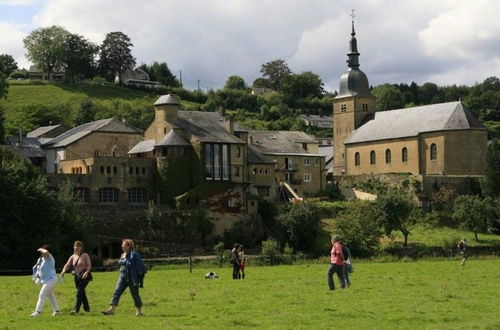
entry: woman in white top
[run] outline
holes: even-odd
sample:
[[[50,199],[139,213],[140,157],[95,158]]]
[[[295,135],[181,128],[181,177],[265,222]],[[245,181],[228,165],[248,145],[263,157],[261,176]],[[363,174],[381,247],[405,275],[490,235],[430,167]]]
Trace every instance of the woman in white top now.
[[[54,289],[57,282],[57,279],[55,267],[55,261],[53,257],[49,252],[50,248],[46,243],[36,250],[41,254],[33,268],[33,280],[36,284],[41,286],[38,301],[35,310],[31,315],[33,317],[40,317],[46,300],[49,299],[53,309],[53,316],[59,315],[61,314],[58,303],[54,293]]]

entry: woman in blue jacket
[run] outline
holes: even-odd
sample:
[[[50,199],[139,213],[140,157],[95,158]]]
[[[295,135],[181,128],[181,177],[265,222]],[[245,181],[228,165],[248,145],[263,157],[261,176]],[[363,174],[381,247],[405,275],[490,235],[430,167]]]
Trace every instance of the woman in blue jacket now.
[[[123,252],[118,262],[120,269],[120,275],[116,284],[115,290],[110,303],[110,307],[106,310],[102,312],[105,315],[114,315],[117,306],[121,296],[127,287],[129,287],[136,309],[137,309],[136,316],[142,316],[142,302],[139,293],[139,287],[142,287],[142,281],[146,272],[145,266],[139,253],[134,250],[134,242],[130,239],[123,239],[122,244],[122,250]]]

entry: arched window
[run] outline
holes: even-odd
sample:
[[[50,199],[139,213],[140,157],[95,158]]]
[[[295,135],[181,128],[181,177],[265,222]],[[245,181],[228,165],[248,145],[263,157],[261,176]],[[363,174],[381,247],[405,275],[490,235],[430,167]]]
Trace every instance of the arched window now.
[[[386,149],[385,154],[385,162],[387,163],[391,163],[391,151],[390,149]]]
[[[432,160],[436,160],[437,158],[437,148],[436,144],[432,143],[434,144],[431,144],[430,149],[430,159]]]
[[[117,204],[119,201],[119,190],[116,188],[107,187],[99,189],[99,203],[102,204]]]
[[[370,153],[370,164],[376,164],[376,155],[375,151],[372,150]]]
[[[408,160],[408,152],[406,147],[405,147],[403,148],[402,149],[402,162],[407,162]]]
[[[357,152],[356,151],[354,159],[355,161],[355,166],[360,166],[360,154],[361,153]]]

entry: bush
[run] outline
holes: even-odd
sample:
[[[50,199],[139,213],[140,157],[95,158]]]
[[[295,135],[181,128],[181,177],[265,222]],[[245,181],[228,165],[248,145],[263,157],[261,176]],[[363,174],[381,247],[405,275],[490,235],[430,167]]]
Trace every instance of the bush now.
[[[217,257],[218,263],[219,261],[219,266],[223,266],[222,265],[224,262],[224,253],[225,251],[223,242],[218,242],[220,243],[215,244],[213,249]]]
[[[262,255],[268,257],[270,265],[274,265],[276,264],[281,253],[280,246],[278,241],[272,238],[269,239],[262,242]]]

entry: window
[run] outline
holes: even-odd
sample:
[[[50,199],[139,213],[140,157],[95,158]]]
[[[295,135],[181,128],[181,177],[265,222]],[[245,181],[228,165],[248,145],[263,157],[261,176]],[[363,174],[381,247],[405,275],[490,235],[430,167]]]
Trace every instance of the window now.
[[[430,150],[430,159],[432,160],[436,160],[437,158],[437,147],[435,143],[433,143],[432,145],[431,143]]]
[[[81,187],[75,187],[73,190],[73,194],[75,198],[83,203],[88,204],[90,201],[90,192],[89,188]]]
[[[99,189],[99,203],[102,204],[117,204],[119,201],[119,191],[117,188],[105,187],[107,188],[103,188]]]
[[[387,164],[391,163],[391,151],[390,149],[386,149],[385,154],[385,161]]]
[[[142,174],[145,175],[146,173],[146,169],[144,166],[142,169]]]
[[[341,112],[346,112],[347,108],[347,105],[345,104],[341,104]]]
[[[241,167],[237,166],[235,168],[235,177],[239,177],[240,175],[240,168]]]
[[[362,110],[364,111],[368,111],[368,104],[362,104]]]
[[[132,175],[133,175],[134,171],[134,167],[130,166],[129,169],[129,174]]]
[[[139,175],[140,171],[139,172],[139,167],[136,167],[135,170],[135,174],[138,175]]]
[[[113,168],[113,174],[115,174],[116,176],[117,172],[117,168],[115,165]]]
[[[304,182],[311,182],[311,174],[309,173],[304,173]]]
[[[376,164],[376,155],[375,151],[372,150],[370,153],[370,164]]]
[[[310,159],[308,158],[304,158],[303,163],[304,161],[304,166],[309,166],[310,164]]]
[[[402,162],[407,162],[408,160],[408,152],[406,147],[405,147],[403,148],[402,149]]]
[[[225,144],[205,144],[204,147],[205,169],[205,178],[208,180],[229,180],[230,176],[229,170],[230,168],[229,145]]]
[[[164,128],[164,134],[168,133],[167,132],[167,128],[165,126]]]
[[[237,152],[236,157],[239,158],[241,157],[241,147],[239,146],[237,146]]]
[[[355,166],[360,166],[360,154],[361,153],[357,152],[355,154],[354,160]]]
[[[104,174],[105,170],[104,171],[104,166],[100,166],[100,170],[101,174]]]
[[[147,190],[143,188],[129,188],[128,191],[128,200],[130,204],[146,204],[147,202],[148,197]]]
[[[107,166],[106,171],[107,174],[111,174],[111,167],[109,166]]]
[[[302,147],[304,150],[308,150],[308,144],[306,143],[302,143]]]

